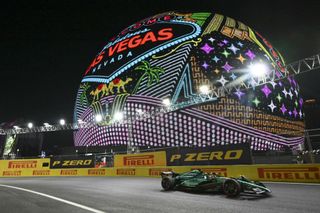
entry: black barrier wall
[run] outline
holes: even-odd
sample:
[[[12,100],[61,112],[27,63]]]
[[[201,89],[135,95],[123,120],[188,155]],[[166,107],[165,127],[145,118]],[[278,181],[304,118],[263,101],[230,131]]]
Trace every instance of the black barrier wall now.
[[[183,148],[183,147],[171,149],[166,150],[167,164],[169,166],[176,166],[199,165],[224,165],[247,164],[252,164],[252,160],[250,150],[250,144],[234,144],[236,145],[218,146],[213,147],[193,148]]]

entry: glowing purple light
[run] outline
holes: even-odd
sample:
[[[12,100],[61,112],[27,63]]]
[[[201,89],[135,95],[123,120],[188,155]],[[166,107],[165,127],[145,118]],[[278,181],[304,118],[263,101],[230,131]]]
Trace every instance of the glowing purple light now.
[[[240,90],[240,89],[237,89],[237,91],[233,93],[236,94],[240,101],[241,97],[246,93],[244,93],[241,91]]]
[[[275,73],[278,78],[280,78],[282,76],[276,69]]]
[[[221,67],[224,68],[227,72],[231,72],[230,71],[233,67],[232,66],[227,63],[229,62],[226,62],[224,66]]]
[[[222,42],[225,44],[229,43],[228,42],[225,38]]]
[[[261,90],[265,95],[267,97],[268,99],[268,97],[271,92],[271,90],[267,87],[269,86],[265,85],[264,86]]]
[[[295,119],[297,117],[298,113],[296,109],[297,108],[294,108],[293,112]]]
[[[205,68],[206,69],[210,66],[205,62],[204,62],[201,66]]]
[[[244,54],[247,55],[252,61],[255,57],[255,54],[250,50],[249,50]]]
[[[301,97],[299,100],[300,107],[302,108],[303,103],[303,99]]]
[[[282,111],[283,115],[284,115],[287,110],[287,109],[283,103],[280,109]]]
[[[207,53],[205,54],[209,54],[209,53],[214,50],[214,48],[210,46],[206,43],[205,44],[205,45],[200,48],[205,52]]]

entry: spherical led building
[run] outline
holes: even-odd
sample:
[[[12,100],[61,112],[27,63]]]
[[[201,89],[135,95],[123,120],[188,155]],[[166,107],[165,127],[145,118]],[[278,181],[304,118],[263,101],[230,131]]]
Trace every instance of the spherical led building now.
[[[75,146],[119,146],[124,145],[157,147],[178,146],[190,146],[201,147],[245,143],[250,143],[253,150],[278,150],[286,148],[297,148],[303,141],[303,132],[304,128],[302,107],[303,101],[299,93],[299,86],[293,78],[284,78],[285,63],[279,52],[261,35],[243,23],[216,13],[198,12],[192,13],[166,12],[140,21],[128,27],[107,42],[85,71],[76,99],[74,120],[93,124],[99,118],[98,125],[80,129],[74,133]],[[171,103],[171,110],[165,110],[163,100]]]

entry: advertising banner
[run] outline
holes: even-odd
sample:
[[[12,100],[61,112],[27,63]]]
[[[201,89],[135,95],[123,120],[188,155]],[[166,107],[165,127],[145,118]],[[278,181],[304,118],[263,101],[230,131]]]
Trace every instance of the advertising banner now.
[[[299,166],[292,165],[288,166],[275,166],[271,167],[265,166],[259,166],[257,169],[258,179],[260,180],[273,181],[282,181],[297,182],[301,181],[305,182],[309,182],[320,181],[320,172],[319,167],[315,166],[303,165]]]
[[[60,172],[60,176],[77,176],[78,174],[78,170],[74,169],[70,170],[71,169],[62,169]]]
[[[105,176],[106,174],[106,169],[88,169],[88,176]]]
[[[172,169],[170,168],[149,168],[149,176],[153,176],[160,177],[161,173],[161,172],[165,172],[172,171]]]
[[[18,170],[14,171],[3,171],[2,174],[3,177],[10,176],[22,176],[22,171],[21,170]]]
[[[49,167],[49,163],[50,159],[48,158],[43,158],[39,159],[26,159],[8,160],[0,160],[0,170],[25,170],[42,169],[46,169]]]
[[[131,169],[127,168],[125,169],[117,169],[117,173],[116,174],[120,176],[135,176],[136,174],[136,169]]]
[[[50,170],[48,169],[46,170],[33,170],[32,175],[33,176],[50,176]]]
[[[51,158],[50,164],[50,168],[52,169],[71,168],[93,168],[94,166],[94,157],[92,156],[57,156],[59,157],[55,157]]]
[[[181,148],[167,149],[166,153],[167,161],[167,166],[175,166],[198,165],[224,165],[247,164],[252,164],[252,159],[251,157],[249,144],[233,144],[235,145],[219,146],[211,147],[193,148],[183,147]]]
[[[137,154],[116,155],[115,156],[114,161],[115,167],[143,167],[162,166],[166,166],[166,152],[164,151],[161,151],[157,152],[149,152]]]

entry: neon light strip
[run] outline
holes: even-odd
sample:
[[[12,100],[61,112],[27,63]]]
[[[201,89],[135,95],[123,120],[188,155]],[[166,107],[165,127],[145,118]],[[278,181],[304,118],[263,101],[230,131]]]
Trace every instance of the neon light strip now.
[[[263,150],[267,148],[263,146],[271,147],[278,146],[274,149],[280,148],[279,146],[283,145],[288,146],[295,146],[303,142],[303,137],[287,138],[270,133],[255,129],[241,124],[235,123],[226,119],[206,113],[197,109],[188,109],[175,112],[176,114],[183,113],[193,118],[198,115],[200,119],[207,120],[208,123],[219,125],[223,128],[228,128],[236,132],[241,133],[249,137],[253,137],[261,141],[253,141],[254,149]],[[99,138],[103,138],[106,140],[111,137],[112,137],[110,141],[100,143],[100,145],[107,144],[119,144],[119,137],[124,138],[121,140],[126,140],[128,136],[125,136],[127,132],[117,124],[113,125],[104,127],[86,129],[79,131],[75,137],[81,141],[77,140],[77,145],[80,145],[86,142],[92,145],[98,144],[100,140]],[[127,102],[143,104],[144,108],[148,106],[154,109],[163,105],[159,99],[153,97],[139,96],[129,96]],[[92,111],[89,107],[88,109],[83,117],[91,116]],[[157,126],[162,124],[158,121],[151,120],[147,123],[156,123]],[[105,97],[103,102],[114,99],[112,97]],[[169,120],[173,120],[172,115],[168,114],[167,116]],[[243,137],[238,137],[238,143],[245,138]],[[136,108],[131,105],[125,107],[129,108]],[[256,143],[264,145],[259,148],[258,144]],[[143,143],[146,142],[145,139],[142,139]],[[119,132],[115,136],[114,132]],[[266,144],[267,140],[271,144]],[[123,128],[126,124],[122,124]],[[110,135],[110,137],[106,137],[106,135]],[[161,146],[166,144],[158,144]],[[147,136],[143,134],[139,135]],[[105,133],[109,132],[110,134]],[[220,130],[216,130],[220,132]]]
[[[122,66],[116,71],[114,72],[110,75],[98,77],[96,76],[88,76],[83,78],[82,82],[93,82],[108,83],[125,71],[138,63],[143,60],[163,50],[175,45],[191,39],[196,37],[201,34],[201,29],[199,25],[189,22],[174,20],[172,20],[171,24],[179,24],[188,25],[194,27],[194,31],[188,34],[192,34],[188,36],[184,35],[165,43],[159,46],[155,47],[142,56],[140,54],[137,58],[132,59],[130,63]]]
[[[263,138],[268,141],[271,142],[275,140],[279,141],[279,140],[283,142],[278,142],[284,145],[290,144],[297,143],[301,140],[301,137],[290,138],[286,138],[267,132],[252,128],[252,127],[247,126],[230,121],[221,117],[215,116],[210,114],[210,116],[203,112],[199,110],[195,109],[187,109],[185,110],[180,110],[183,112],[192,116],[196,114],[200,116],[204,119],[210,122],[214,122],[217,124],[216,120],[220,121],[222,125],[224,125],[227,127],[233,127],[233,130],[238,131],[239,131],[240,128],[243,132],[243,134],[251,134],[251,135],[256,137]],[[249,131],[250,133],[247,132]]]

